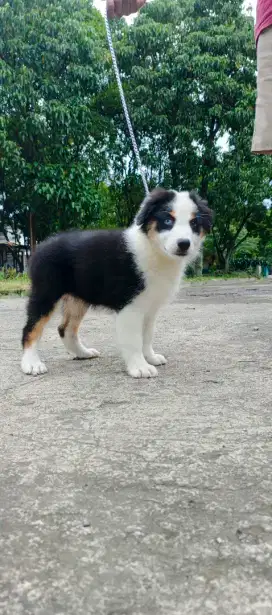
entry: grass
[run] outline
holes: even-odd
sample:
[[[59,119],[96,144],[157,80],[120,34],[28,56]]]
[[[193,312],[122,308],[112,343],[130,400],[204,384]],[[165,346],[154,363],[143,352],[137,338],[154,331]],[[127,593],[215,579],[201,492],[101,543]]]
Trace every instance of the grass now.
[[[0,277],[0,297],[3,296],[12,294],[23,295],[27,293],[30,285],[28,276],[24,274],[13,278],[6,278]]]
[[[27,274],[18,275],[18,276],[10,278],[5,278],[0,275],[0,298],[4,296],[13,295],[26,295],[30,287],[30,283]],[[237,279],[249,279],[249,278],[257,280],[256,276],[252,276],[246,272],[240,272],[236,273],[222,275],[205,275],[201,277],[192,277],[186,278],[186,282],[201,283],[205,283],[209,281]]]
[[[204,283],[210,281],[229,280],[233,280],[242,279],[246,280],[250,279],[255,280],[260,280],[263,278],[260,278],[255,275],[251,274],[248,272],[235,272],[237,273],[223,274],[211,274],[200,276],[188,277],[187,276],[186,281],[191,282],[199,282]]]

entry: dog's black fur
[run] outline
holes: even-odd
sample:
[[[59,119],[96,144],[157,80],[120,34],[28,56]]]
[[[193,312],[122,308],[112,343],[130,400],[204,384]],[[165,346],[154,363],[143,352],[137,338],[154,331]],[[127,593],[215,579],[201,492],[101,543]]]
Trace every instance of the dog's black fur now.
[[[196,191],[190,191],[189,195],[196,205],[198,210],[197,216],[197,220],[199,224],[199,227],[203,229],[206,233],[210,233],[212,227],[214,215],[212,211],[208,206],[208,202],[200,197]]]
[[[145,287],[143,276],[137,269],[133,255],[127,248],[123,231],[75,231],[59,234],[50,238],[38,246],[31,260],[30,273],[32,288],[28,306],[28,320],[23,332],[23,345],[36,322],[41,318],[49,314],[62,296],[68,294],[76,297],[93,306],[103,306],[116,312],[120,311],[138,295]]]
[[[58,301],[65,295],[71,295],[92,306],[102,306],[116,312],[120,311],[145,289],[145,283],[143,275],[138,269],[133,254],[129,249],[127,245],[124,232],[117,230],[115,231],[77,231],[62,233],[50,238],[38,246],[32,258],[30,269],[30,275],[32,286],[27,312],[28,318],[23,331],[23,346],[27,341],[29,335],[39,320],[49,315],[53,310]],[[162,189],[156,189],[146,199],[136,218],[136,222],[146,234],[151,221],[162,213],[171,212],[171,203],[176,196],[175,192]],[[198,208],[198,224],[208,233],[212,223],[212,215],[205,201],[201,200],[196,193],[189,193]],[[159,221],[162,226],[165,222],[162,215]]]
[[[141,226],[142,230],[147,233],[149,226],[150,222],[156,215],[160,210],[171,210],[170,204],[175,198],[175,193],[172,191],[168,191],[161,188],[153,190],[150,194],[145,200],[141,209],[138,214],[136,218],[137,225]]]
[[[163,210],[164,212],[171,211],[171,203],[175,198],[175,191],[168,190],[170,191],[160,188],[153,190],[145,200],[143,205],[136,218],[136,222],[146,234],[148,232],[150,221],[156,219],[158,213],[159,213]],[[213,217],[213,213],[208,206],[208,202],[200,197],[196,191],[192,191],[188,194],[197,207],[197,216],[198,230],[195,232],[200,232],[202,228],[206,233],[210,233],[212,227]]]

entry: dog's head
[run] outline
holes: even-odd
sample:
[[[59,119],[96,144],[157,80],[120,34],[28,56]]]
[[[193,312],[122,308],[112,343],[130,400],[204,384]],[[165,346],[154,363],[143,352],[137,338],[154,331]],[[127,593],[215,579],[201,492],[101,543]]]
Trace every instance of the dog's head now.
[[[136,218],[136,223],[159,250],[174,258],[186,258],[189,262],[197,256],[204,238],[206,234],[210,232],[212,225],[213,213],[208,207],[206,201],[202,200],[196,192],[178,192],[170,190],[159,189],[155,189],[144,200]]]

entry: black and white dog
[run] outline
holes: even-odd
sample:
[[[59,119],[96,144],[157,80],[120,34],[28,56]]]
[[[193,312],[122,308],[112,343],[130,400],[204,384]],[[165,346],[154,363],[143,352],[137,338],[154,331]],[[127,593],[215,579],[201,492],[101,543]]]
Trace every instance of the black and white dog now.
[[[196,193],[168,191],[163,189],[156,189],[144,200],[133,224],[127,230],[101,231],[75,231],[58,234],[39,245],[32,259],[30,270],[32,287],[28,305],[28,319],[23,331],[23,354],[21,366],[24,373],[35,375],[46,373],[46,367],[39,357],[36,344],[57,303],[63,299],[63,319],[58,331],[68,351],[80,359],[96,358],[99,353],[94,349],[87,349],[78,338],[78,328],[89,306],[102,306],[117,313],[117,336],[128,374],[135,378],[149,378],[157,375],[156,366],[167,363],[164,355],[154,353],[152,345],[154,323],[159,308],[172,297],[188,264],[196,258],[206,233],[210,231],[212,224],[212,212]]]

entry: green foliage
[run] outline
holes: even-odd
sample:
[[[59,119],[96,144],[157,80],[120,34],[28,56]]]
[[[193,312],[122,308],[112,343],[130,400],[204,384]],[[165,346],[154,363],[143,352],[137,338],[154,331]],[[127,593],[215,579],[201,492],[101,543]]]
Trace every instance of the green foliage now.
[[[264,157],[253,157],[250,152],[253,127],[256,77],[255,46],[253,35],[253,19],[242,12],[242,2],[231,0],[225,2],[200,0],[196,2],[173,0],[155,0],[141,13],[133,28],[127,28],[119,44],[119,51],[123,69],[127,77],[127,92],[133,112],[133,119],[142,144],[142,156],[148,170],[149,180],[179,189],[198,187],[203,196],[208,198],[216,213],[213,241],[220,266],[228,271],[230,260],[236,249],[246,237],[258,234],[258,226],[266,219],[267,211],[263,205],[263,199],[270,197],[271,160]]]
[[[106,165],[103,147],[108,131],[108,124],[97,110],[97,97],[103,89],[105,78],[103,55],[105,44],[102,18],[98,12],[92,9],[88,0],[34,0],[18,1],[5,3],[0,9],[0,28],[2,33],[0,43],[0,70],[2,86],[0,106],[1,131],[0,135],[1,187],[6,196],[4,213],[8,221],[11,216],[19,216],[18,222],[22,222],[22,213],[31,212],[35,214],[38,240],[57,229],[94,224],[98,218],[99,203],[97,185],[105,173]]]
[[[1,272],[1,277],[0,279],[14,279],[17,277],[17,273],[16,269],[10,267],[3,270],[3,272]]]
[[[1,219],[3,229],[10,225],[29,236],[29,214],[34,221],[32,231],[39,241],[51,232],[72,227],[103,227],[126,226],[131,222],[143,196],[143,190],[127,131],[107,45],[102,16],[85,0],[9,0],[0,6],[0,75],[2,87],[0,103],[0,191],[4,204]],[[158,184],[179,189],[197,188],[209,201],[216,213],[213,235],[208,239],[205,252],[210,260],[226,272],[249,238],[256,238],[257,256],[270,258],[272,221],[271,212],[263,204],[264,199],[271,198],[271,158],[252,156],[250,150],[253,128],[256,80],[256,59],[252,17],[243,12],[243,0],[153,0],[129,27],[124,20],[113,23],[112,29],[126,94],[150,188]]]

